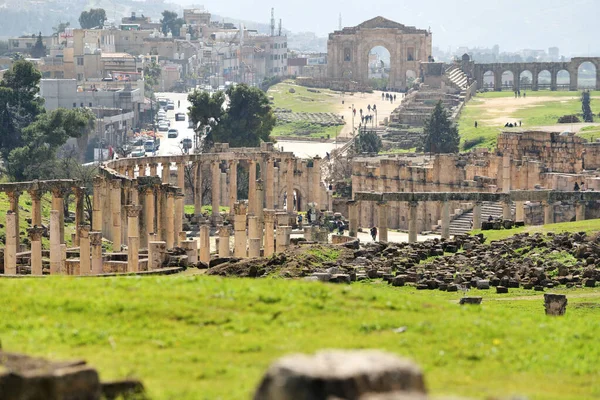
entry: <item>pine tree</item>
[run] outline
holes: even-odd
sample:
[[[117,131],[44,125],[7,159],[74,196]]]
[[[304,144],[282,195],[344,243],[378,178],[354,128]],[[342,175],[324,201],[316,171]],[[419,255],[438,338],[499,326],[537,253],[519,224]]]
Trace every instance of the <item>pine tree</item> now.
[[[31,49],[30,53],[31,57],[36,58],[42,58],[46,56],[46,48],[43,43],[41,32],[40,32],[37,38],[37,40],[33,47]]]
[[[593,122],[593,113],[591,109],[590,102],[590,95],[589,91],[584,91],[583,90],[581,99],[583,116],[584,121],[589,123]]]
[[[434,153],[458,153],[460,140],[457,128],[450,119],[440,100],[436,105],[429,119],[425,123],[424,130],[425,138],[422,146],[425,152]]]

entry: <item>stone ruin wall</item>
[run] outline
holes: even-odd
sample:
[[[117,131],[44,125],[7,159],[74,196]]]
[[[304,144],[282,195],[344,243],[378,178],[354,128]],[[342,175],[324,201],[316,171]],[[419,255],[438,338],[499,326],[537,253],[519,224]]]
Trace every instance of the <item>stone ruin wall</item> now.
[[[600,146],[585,143],[578,137],[542,132],[527,132],[523,134],[504,133],[498,137],[498,152],[478,151],[464,155],[436,155],[431,158],[410,158],[398,155],[386,157],[358,158],[353,161],[352,192],[506,192],[512,190],[528,190],[545,189],[563,191],[572,191],[575,182],[584,182],[589,190],[600,191],[600,176],[591,172],[582,172],[581,163],[595,167],[595,159],[600,160]],[[441,203],[425,202],[417,204],[418,231],[431,231],[441,218]],[[409,204],[400,202],[390,202],[387,225],[392,229],[408,229]],[[376,203],[362,202],[359,208],[359,226],[366,227],[375,226],[378,219]],[[555,222],[572,221],[576,212],[574,204],[554,204]],[[541,206],[537,204],[518,204],[525,207],[524,217],[527,221],[539,223],[544,219]],[[593,216],[597,214],[599,206],[594,203],[586,206],[586,215]],[[449,209],[464,209],[473,206],[454,201]]]

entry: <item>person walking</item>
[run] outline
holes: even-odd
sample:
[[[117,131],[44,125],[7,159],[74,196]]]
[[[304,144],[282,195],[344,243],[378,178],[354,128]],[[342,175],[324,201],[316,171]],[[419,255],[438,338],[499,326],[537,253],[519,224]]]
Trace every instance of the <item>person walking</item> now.
[[[372,236],[373,241],[376,241],[377,234],[378,232],[376,227],[374,225],[370,230],[371,238]]]

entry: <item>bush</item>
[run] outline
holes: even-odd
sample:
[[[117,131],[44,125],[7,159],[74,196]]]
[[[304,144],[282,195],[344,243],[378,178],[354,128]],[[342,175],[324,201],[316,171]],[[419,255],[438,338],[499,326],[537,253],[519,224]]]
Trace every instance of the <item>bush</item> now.
[[[481,136],[474,138],[465,140],[463,144],[463,148],[464,150],[468,150],[473,148],[479,144],[483,143],[485,140],[485,138]]]
[[[558,123],[577,123],[581,122],[578,116],[576,115],[564,115],[558,119]]]

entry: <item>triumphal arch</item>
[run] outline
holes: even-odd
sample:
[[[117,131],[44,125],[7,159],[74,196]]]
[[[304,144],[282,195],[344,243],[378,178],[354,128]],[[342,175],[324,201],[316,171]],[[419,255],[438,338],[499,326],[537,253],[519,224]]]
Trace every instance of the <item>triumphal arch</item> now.
[[[374,47],[379,46],[385,47],[390,53],[390,60],[389,87],[393,89],[404,89],[407,85],[407,76],[419,77],[419,63],[430,61],[432,52],[432,36],[430,31],[419,29],[401,24],[382,17],[377,17],[353,27],[346,27],[330,34],[328,41],[328,79],[333,80],[343,80],[354,81],[364,85],[368,84],[368,71],[369,53]]]

